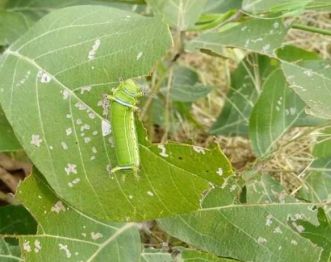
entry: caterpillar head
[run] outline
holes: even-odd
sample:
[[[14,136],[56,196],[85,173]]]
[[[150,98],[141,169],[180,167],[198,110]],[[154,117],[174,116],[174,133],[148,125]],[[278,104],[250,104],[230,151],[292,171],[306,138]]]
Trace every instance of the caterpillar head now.
[[[120,84],[119,89],[122,89],[123,92],[129,96],[133,98],[138,98],[142,96],[143,94],[142,90],[141,89],[138,85],[136,85],[134,81],[130,79],[127,80]]]
[[[113,96],[116,100],[129,105],[135,105],[137,102],[138,98],[142,96],[144,94],[143,93],[141,89],[138,85],[137,86],[133,80],[129,79],[121,83],[113,92]]]

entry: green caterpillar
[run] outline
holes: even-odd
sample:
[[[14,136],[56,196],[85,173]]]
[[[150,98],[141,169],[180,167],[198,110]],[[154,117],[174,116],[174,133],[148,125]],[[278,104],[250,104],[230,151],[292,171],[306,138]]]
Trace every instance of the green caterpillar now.
[[[117,161],[117,166],[110,171],[113,173],[120,170],[132,170],[136,175],[140,165],[140,160],[138,144],[134,118],[134,111],[138,110],[137,103],[137,99],[143,95],[142,90],[131,80],[126,80],[120,84],[117,88],[114,89],[112,95],[107,96],[110,101],[110,120],[112,128],[112,132],[115,149],[115,153]]]

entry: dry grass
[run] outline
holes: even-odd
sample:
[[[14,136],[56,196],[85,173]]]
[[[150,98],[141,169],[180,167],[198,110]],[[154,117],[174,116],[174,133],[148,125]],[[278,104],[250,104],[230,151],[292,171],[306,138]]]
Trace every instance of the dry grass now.
[[[331,59],[331,36],[324,35],[316,33],[313,33],[295,29],[291,29],[286,39],[288,44],[292,44],[305,49],[319,53],[324,59]],[[293,22],[318,28],[324,29],[331,30],[331,14],[329,13],[306,12],[302,16],[295,18],[288,19],[287,23]]]

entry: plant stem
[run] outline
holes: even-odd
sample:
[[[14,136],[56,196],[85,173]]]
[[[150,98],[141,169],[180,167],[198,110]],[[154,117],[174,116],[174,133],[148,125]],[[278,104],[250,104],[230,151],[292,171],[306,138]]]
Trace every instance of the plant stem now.
[[[165,132],[162,138],[162,141],[160,142],[165,143],[167,140],[170,127],[170,123],[171,107],[171,93],[173,78],[173,68],[172,66],[169,70],[167,88],[166,98],[165,113],[165,121],[164,119]]]
[[[292,28],[301,30],[310,32],[317,33],[325,35],[327,35],[331,36],[331,31],[329,30],[318,28],[314,27],[301,24],[294,23],[296,24],[292,24]]]

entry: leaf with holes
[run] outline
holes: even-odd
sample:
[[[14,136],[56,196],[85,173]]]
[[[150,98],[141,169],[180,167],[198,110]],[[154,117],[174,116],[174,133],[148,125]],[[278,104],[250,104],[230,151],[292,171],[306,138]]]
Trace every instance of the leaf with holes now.
[[[219,206],[204,206],[205,202],[217,202],[221,197],[217,194],[209,196],[215,200],[208,200],[209,194],[206,198],[200,210],[191,214],[161,219],[159,221],[161,228],[171,235],[195,247],[212,253],[219,256],[223,256],[245,261],[252,261],[261,262],[292,261],[297,258],[297,252],[299,249],[305,262],[314,262],[318,261],[323,250],[298,234],[291,228],[297,226],[299,231],[303,229],[295,222],[299,219],[303,219],[310,222],[314,225],[318,225],[317,212],[311,209],[311,204],[305,203],[275,203],[236,204],[229,202]],[[230,186],[224,188],[224,194],[228,194]]]
[[[96,217],[120,221],[142,220],[195,210],[200,207],[199,200],[212,183],[221,185],[226,177],[232,173],[231,166],[226,158],[218,148],[209,150],[197,147],[172,144],[165,146],[140,143],[141,168],[137,178],[132,175],[118,173],[111,175],[109,171],[114,163],[114,151],[111,134],[102,134],[102,126],[109,128],[109,124],[102,114],[102,98],[104,93],[109,93],[119,80],[146,75],[154,64],[164,55],[171,44],[168,28],[157,19],[144,17],[131,13],[104,7],[78,6],[55,11],[45,17],[5,52],[0,65],[1,91],[0,102],[10,122],[29,156],[59,196],[77,208]]]
[[[111,224],[102,223],[68,206],[58,199],[41,178],[39,178],[39,174],[35,173],[25,180],[18,190],[17,196],[30,211],[36,219],[38,223],[38,229],[36,235],[23,235],[19,237],[23,258],[27,261],[47,261],[51,256],[53,261],[63,261],[67,259],[73,259],[76,261],[108,261],[112,260],[131,261],[138,261],[140,254],[141,243],[138,229],[134,223],[124,224],[115,223]],[[119,246],[126,248],[118,249]]]

